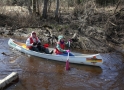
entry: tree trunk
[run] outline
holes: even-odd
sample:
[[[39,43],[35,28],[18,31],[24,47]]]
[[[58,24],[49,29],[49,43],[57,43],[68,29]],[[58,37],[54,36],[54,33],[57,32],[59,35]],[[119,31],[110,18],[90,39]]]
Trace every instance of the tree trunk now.
[[[50,0],[49,3],[48,12],[49,12],[51,7],[52,1]]]
[[[39,7],[40,5],[39,4],[39,0],[37,0],[36,5],[37,9],[36,7],[36,12],[38,13],[35,13],[39,16],[40,15],[40,11]]]
[[[79,4],[82,2],[80,0],[76,0],[76,4],[80,5]]]
[[[36,13],[36,0],[34,0],[32,1],[33,5],[33,14],[35,17]]]
[[[58,19],[58,15],[59,9],[59,0],[57,0],[57,2],[56,6],[57,4],[55,14],[55,18]]]
[[[28,8],[30,16],[32,13],[31,7],[32,5],[32,0],[26,0],[28,1],[25,0],[26,4],[26,5]]]
[[[47,17],[47,8],[48,0],[44,0],[44,4],[42,17],[46,19]]]

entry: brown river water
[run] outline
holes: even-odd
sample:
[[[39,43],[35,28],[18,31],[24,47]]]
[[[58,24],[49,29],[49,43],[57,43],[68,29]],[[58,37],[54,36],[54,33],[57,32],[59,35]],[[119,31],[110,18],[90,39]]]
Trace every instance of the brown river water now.
[[[6,90],[124,90],[124,76],[123,78],[124,72],[124,67],[123,60],[124,59],[120,54],[116,52],[110,53],[102,53],[101,55],[104,61],[103,65],[100,67],[91,66],[74,64],[70,64],[71,70],[69,71],[65,71],[65,63],[63,62],[53,61],[40,58],[28,55],[15,50],[9,47],[7,43],[9,39],[10,38],[0,37],[0,79],[2,79],[12,72],[18,72],[19,76],[19,82],[10,86],[11,87],[6,88]],[[24,43],[24,40],[17,39],[20,41],[23,41]],[[7,55],[2,54],[3,52]]]

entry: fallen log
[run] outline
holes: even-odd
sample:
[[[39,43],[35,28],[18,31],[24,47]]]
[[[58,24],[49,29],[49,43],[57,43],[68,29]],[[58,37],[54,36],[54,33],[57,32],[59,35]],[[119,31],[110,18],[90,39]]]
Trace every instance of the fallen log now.
[[[0,90],[2,90],[7,87],[11,85],[12,84],[13,84],[19,80],[19,77],[17,72],[12,72],[11,74],[4,78],[5,79],[0,80]]]

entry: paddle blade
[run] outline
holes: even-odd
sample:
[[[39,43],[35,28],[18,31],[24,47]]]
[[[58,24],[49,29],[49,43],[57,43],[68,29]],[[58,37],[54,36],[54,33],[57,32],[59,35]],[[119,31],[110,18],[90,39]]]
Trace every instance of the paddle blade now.
[[[65,70],[70,70],[69,61],[68,59],[66,62],[66,65]]]

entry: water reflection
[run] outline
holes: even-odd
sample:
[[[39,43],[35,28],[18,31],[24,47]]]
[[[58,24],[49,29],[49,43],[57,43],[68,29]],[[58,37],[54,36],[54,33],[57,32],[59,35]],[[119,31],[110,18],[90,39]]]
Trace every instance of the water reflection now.
[[[69,71],[65,71],[65,63],[55,61],[51,61],[43,59],[37,57],[29,56],[31,57],[27,57],[26,61],[22,58],[23,59],[19,59],[16,61],[20,60],[19,61],[21,60],[21,62],[20,66],[23,70],[22,69],[23,73],[21,78],[23,82],[22,82],[25,87],[31,90],[37,90],[37,88],[41,88],[41,87],[45,89],[49,89],[52,90],[51,88],[55,87],[54,88],[53,90],[61,90],[61,87],[62,89],[65,84],[65,87],[67,83],[69,83],[73,85],[74,82],[75,84],[75,80],[80,82],[80,80],[79,78],[83,78],[87,79],[91,77],[89,77],[90,73],[92,76],[97,75],[102,73],[102,69],[100,67],[88,66],[84,65],[80,65],[70,64],[71,68],[71,70]],[[22,65],[22,63],[24,64],[26,64],[24,65],[26,66]],[[38,83],[36,84],[34,86],[34,83]],[[83,79],[81,79],[82,82]],[[57,83],[57,87],[56,85]]]
[[[71,65],[72,69],[74,66],[74,69],[81,70],[83,70],[90,73],[95,74],[101,74],[102,72],[102,68],[100,67],[94,66],[82,65]]]

